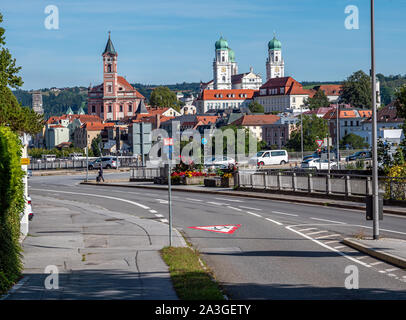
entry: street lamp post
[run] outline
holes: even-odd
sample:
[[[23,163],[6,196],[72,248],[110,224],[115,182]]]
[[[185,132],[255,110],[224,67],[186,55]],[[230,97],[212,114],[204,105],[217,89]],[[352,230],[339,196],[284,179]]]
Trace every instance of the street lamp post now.
[[[339,121],[339,116],[340,110],[339,105],[337,102],[336,109],[336,116],[337,120],[336,127],[336,143],[337,161],[337,169],[340,170],[340,160],[339,143],[339,137],[340,139],[339,130],[339,126],[340,128]]]
[[[303,116],[302,105],[300,106],[301,112],[301,152],[302,160],[303,162],[304,155],[303,140]]]
[[[374,6],[374,0],[371,0],[371,67],[372,89],[372,159],[373,163],[372,168],[372,192],[373,196],[372,200],[373,216],[373,239],[375,240],[379,239],[379,229],[378,196],[378,171],[377,148],[377,121],[376,98],[376,88],[375,65],[375,25],[374,17],[375,13]]]

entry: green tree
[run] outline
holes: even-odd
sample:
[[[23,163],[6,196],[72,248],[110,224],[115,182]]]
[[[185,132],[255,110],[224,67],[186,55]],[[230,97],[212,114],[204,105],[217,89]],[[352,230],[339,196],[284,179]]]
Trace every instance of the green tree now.
[[[264,113],[264,109],[263,105],[262,105],[259,103],[255,101],[254,101],[252,102],[251,102],[249,106],[249,110],[253,113]]]
[[[22,107],[8,86],[15,88],[23,84],[21,77],[17,75],[21,67],[15,67],[16,60],[12,58],[8,49],[4,47],[5,43],[4,28],[0,27],[0,125],[7,126],[16,132],[24,132],[32,134],[39,132],[42,127],[42,117],[37,114],[31,109],[27,107]],[[0,24],[3,20],[2,16],[0,13]]]
[[[347,145],[349,145],[354,149],[360,149],[368,147],[368,143],[361,137],[355,134],[351,133],[346,135],[345,135],[341,141],[340,142],[340,147],[343,148]]]
[[[328,125],[326,119],[320,118],[313,114],[312,116],[306,115],[303,116],[303,145],[304,151],[315,151],[318,147],[316,141],[318,139],[322,139],[326,137],[328,132]],[[296,151],[301,151],[301,136],[300,121],[298,121],[295,129],[291,134],[291,136],[286,145],[287,149],[292,149]]]
[[[101,155],[100,144],[101,146],[101,136],[100,134],[92,140],[91,144],[91,148],[93,155],[93,156],[98,157],[102,156]]]
[[[328,98],[322,90],[318,90],[312,98],[307,98],[304,104],[304,105],[310,109],[316,109],[324,107],[329,107],[330,103],[330,102],[328,99]]]
[[[156,107],[166,107],[173,108],[178,111],[180,110],[180,103],[177,99],[176,94],[167,87],[161,86],[156,88],[152,91],[151,96],[149,101],[151,106]]]
[[[346,79],[343,83],[342,88],[342,92],[340,97],[340,101],[351,105],[358,108],[372,109],[372,101],[371,97],[372,93],[371,84],[371,77],[366,74],[361,70],[354,73]]]

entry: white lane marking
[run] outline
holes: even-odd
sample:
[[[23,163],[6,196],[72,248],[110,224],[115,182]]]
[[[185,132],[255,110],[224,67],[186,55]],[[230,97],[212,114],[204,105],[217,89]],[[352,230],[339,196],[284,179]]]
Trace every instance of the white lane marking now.
[[[160,218],[165,217],[161,214],[155,214],[155,216]]]
[[[392,268],[390,269],[385,269],[386,272],[392,272],[400,269],[398,268]]]
[[[356,258],[359,260],[367,258],[369,256],[363,256],[361,257]],[[371,263],[371,265],[372,265],[372,264]]]
[[[397,275],[395,274],[386,274],[389,276],[393,277],[397,277]]]
[[[381,264],[384,262],[380,261],[376,261],[378,262],[370,263],[371,266],[379,265],[377,264]]]
[[[316,228],[308,228],[304,229],[298,230],[300,232],[314,230],[318,229]]]
[[[191,198],[186,198],[184,199],[198,202],[202,202],[203,200]]]
[[[323,242],[326,244],[334,243],[337,242],[341,242],[338,240],[331,240],[333,241],[329,241]]]
[[[261,215],[251,212],[247,211],[247,213],[257,217],[263,217]]]
[[[168,223],[168,220],[166,219],[160,219],[161,222]]]
[[[338,249],[345,248],[345,246],[338,246],[334,247],[334,249]]]
[[[387,272],[383,270],[379,270],[380,273],[385,273]]]
[[[331,235],[327,235],[314,238],[316,239],[320,239],[332,237],[336,236],[340,236],[340,234],[333,234]]]
[[[81,195],[98,197],[103,198],[116,200],[132,204],[148,210],[150,209],[149,207],[136,202],[120,198],[113,197],[102,195],[91,194],[85,193],[81,193],[65,191],[59,191],[44,189],[35,189],[37,188],[31,190],[43,191],[52,192],[62,193],[73,194]]]
[[[291,231],[296,233],[312,241],[329,250],[333,251],[342,256],[348,259],[364,266],[368,268],[371,266],[367,264],[354,258],[349,256],[343,252],[342,252],[327,245],[326,245],[320,241],[314,239],[305,234],[295,230],[292,227],[294,226],[287,226],[286,228]]]
[[[262,209],[249,207],[243,206],[238,206],[241,208],[253,210],[262,211]]]
[[[152,210],[152,209],[148,211],[151,213],[157,213],[157,211],[156,210]]]
[[[276,211],[272,211],[272,213],[285,215],[292,216],[297,216],[299,215],[293,214],[292,214]]]
[[[311,217],[310,219],[321,221],[336,223],[341,224],[345,224],[347,223],[337,221],[324,219],[316,218]]]
[[[215,198],[213,199],[226,201],[235,202],[244,202],[241,200],[232,199],[222,198]]]
[[[315,231],[317,232],[312,232],[307,234],[308,236],[322,233],[329,232],[327,231]]]
[[[167,204],[168,202],[168,200],[160,199],[154,199],[160,202],[162,204]]]
[[[278,225],[283,225],[283,224],[277,221],[267,218],[265,218],[265,219]]]
[[[220,205],[220,206],[223,204],[216,202],[207,202],[207,203],[216,205]]]
[[[405,232],[401,232],[387,229],[384,229],[380,228],[380,230],[389,232],[401,234],[406,235],[406,233]],[[366,226],[360,225],[354,225],[352,226],[359,227],[360,227],[372,229],[373,227]]]
[[[226,207],[237,211],[242,211],[242,209],[230,206],[228,206]]]

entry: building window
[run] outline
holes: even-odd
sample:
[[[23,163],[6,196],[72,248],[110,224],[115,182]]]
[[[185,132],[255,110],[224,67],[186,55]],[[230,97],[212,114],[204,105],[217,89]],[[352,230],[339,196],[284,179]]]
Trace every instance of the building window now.
[[[131,112],[132,112],[132,104],[129,104],[128,107],[128,111]]]
[[[121,104],[119,107],[119,112],[123,112],[123,106]]]
[[[111,69],[111,64],[107,65],[107,72],[110,72],[108,73],[112,72]]]
[[[95,113],[96,111],[96,106],[94,105],[92,105],[92,113]]]
[[[104,111],[104,106],[102,104],[101,109],[101,113],[105,112]]]
[[[111,113],[112,111],[112,107],[110,104],[108,107],[108,112]]]
[[[110,84],[108,87],[108,92],[112,93],[110,92],[112,92],[112,87]]]

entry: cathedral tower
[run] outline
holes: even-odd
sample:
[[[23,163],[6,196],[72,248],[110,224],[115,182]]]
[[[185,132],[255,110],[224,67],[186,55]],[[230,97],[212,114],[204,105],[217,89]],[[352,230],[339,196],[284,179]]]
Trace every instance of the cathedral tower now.
[[[282,57],[281,42],[274,37],[268,44],[268,57],[266,63],[267,82],[270,79],[284,77],[284,61]]]
[[[233,62],[231,60],[230,55],[229,57],[230,52],[227,41],[221,37],[215,44],[215,49],[216,55],[213,64],[213,71],[214,89],[231,89],[232,87],[231,79]]]

